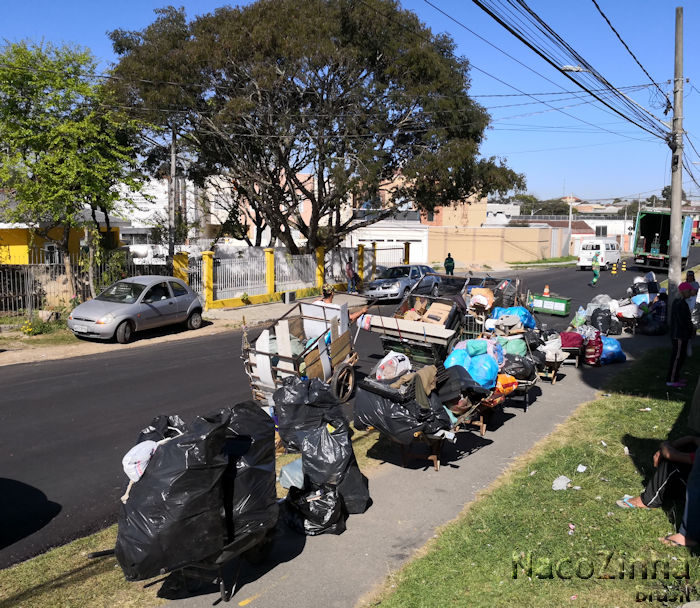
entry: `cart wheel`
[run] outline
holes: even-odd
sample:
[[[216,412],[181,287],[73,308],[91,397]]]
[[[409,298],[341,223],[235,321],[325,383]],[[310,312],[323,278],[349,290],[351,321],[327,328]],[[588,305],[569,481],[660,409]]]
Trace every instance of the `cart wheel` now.
[[[335,370],[331,382],[331,389],[341,403],[346,403],[354,391],[355,383],[355,372],[354,367],[347,363],[340,363]]]

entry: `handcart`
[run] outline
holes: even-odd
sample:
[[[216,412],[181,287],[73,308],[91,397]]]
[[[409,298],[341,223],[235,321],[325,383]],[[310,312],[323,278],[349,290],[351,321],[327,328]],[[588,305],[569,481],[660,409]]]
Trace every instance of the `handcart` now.
[[[330,385],[333,392],[342,404],[349,399],[355,388],[355,365],[359,357],[353,348],[354,341],[351,336],[347,303],[337,305],[329,304],[299,302],[281,318],[259,333],[255,339],[251,340],[247,331],[242,334],[242,357],[245,369],[250,381],[253,398],[267,406],[274,406],[272,395],[286,377],[297,377],[318,378]]]

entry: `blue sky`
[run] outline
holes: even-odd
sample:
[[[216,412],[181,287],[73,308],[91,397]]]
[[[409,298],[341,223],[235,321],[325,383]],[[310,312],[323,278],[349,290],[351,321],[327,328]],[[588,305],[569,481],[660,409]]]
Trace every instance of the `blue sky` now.
[[[457,51],[473,64],[471,94],[490,111],[493,121],[481,149],[482,155],[504,157],[511,168],[526,175],[528,191],[543,199],[572,194],[584,199],[649,196],[670,183],[670,154],[667,144],[600,106],[565,77],[521,43],[470,0],[404,0],[403,7],[413,11],[435,32],[447,32],[457,42]],[[700,24],[700,2],[669,2],[662,0],[596,0],[601,9],[654,81],[672,98],[674,55],[675,6],[684,6],[684,78],[684,129],[700,152],[700,80],[696,80],[700,59],[700,42],[693,34]],[[0,0],[0,38],[8,41],[31,40],[78,44],[90,48],[105,69],[114,58],[107,32],[114,29],[142,29],[154,19],[153,10],[166,4],[148,0],[96,1]],[[661,119],[670,121],[671,115],[664,116],[660,105],[661,95],[614,34],[591,0],[528,0],[529,7],[614,86]],[[176,2],[186,8],[189,17],[211,11],[227,3],[206,0]],[[700,189],[684,171],[684,190],[693,198],[700,199]],[[700,157],[685,139],[688,163],[700,162]],[[700,184],[700,164],[691,166]],[[581,97],[576,99],[565,91],[574,91]],[[634,89],[625,88],[636,85],[651,85]],[[549,105],[534,100],[547,100]]]

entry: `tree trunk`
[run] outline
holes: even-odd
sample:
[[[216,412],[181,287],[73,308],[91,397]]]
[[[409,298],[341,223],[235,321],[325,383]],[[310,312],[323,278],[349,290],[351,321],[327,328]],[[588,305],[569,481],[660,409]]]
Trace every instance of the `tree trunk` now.
[[[62,239],[59,243],[59,249],[63,255],[64,267],[70,294],[69,298],[73,297],[77,293],[75,278],[71,262],[69,247],[70,227],[64,227]]]

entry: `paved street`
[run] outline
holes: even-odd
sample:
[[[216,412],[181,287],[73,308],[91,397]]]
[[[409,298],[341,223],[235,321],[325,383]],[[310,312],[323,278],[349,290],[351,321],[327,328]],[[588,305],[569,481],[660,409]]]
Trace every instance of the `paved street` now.
[[[119,353],[1,367],[0,374],[3,396],[0,412],[0,491],[17,512],[25,515],[20,523],[12,528],[4,525],[0,551],[0,567],[25,559],[54,546],[104,527],[116,520],[118,498],[123,491],[126,479],[121,468],[121,457],[133,444],[140,429],[159,413],[178,413],[186,419],[251,397],[240,359],[241,333],[231,331],[212,336],[158,344]],[[552,292],[572,297],[572,312],[598,292],[620,297],[634,275],[613,277],[605,272],[596,291],[586,286],[591,274],[568,268],[520,271],[526,286],[539,293],[547,282]],[[380,350],[378,338],[361,331],[358,347],[361,359],[360,371],[369,369]],[[566,319],[542,316],[541,320],[559,328],[566,323]]]

